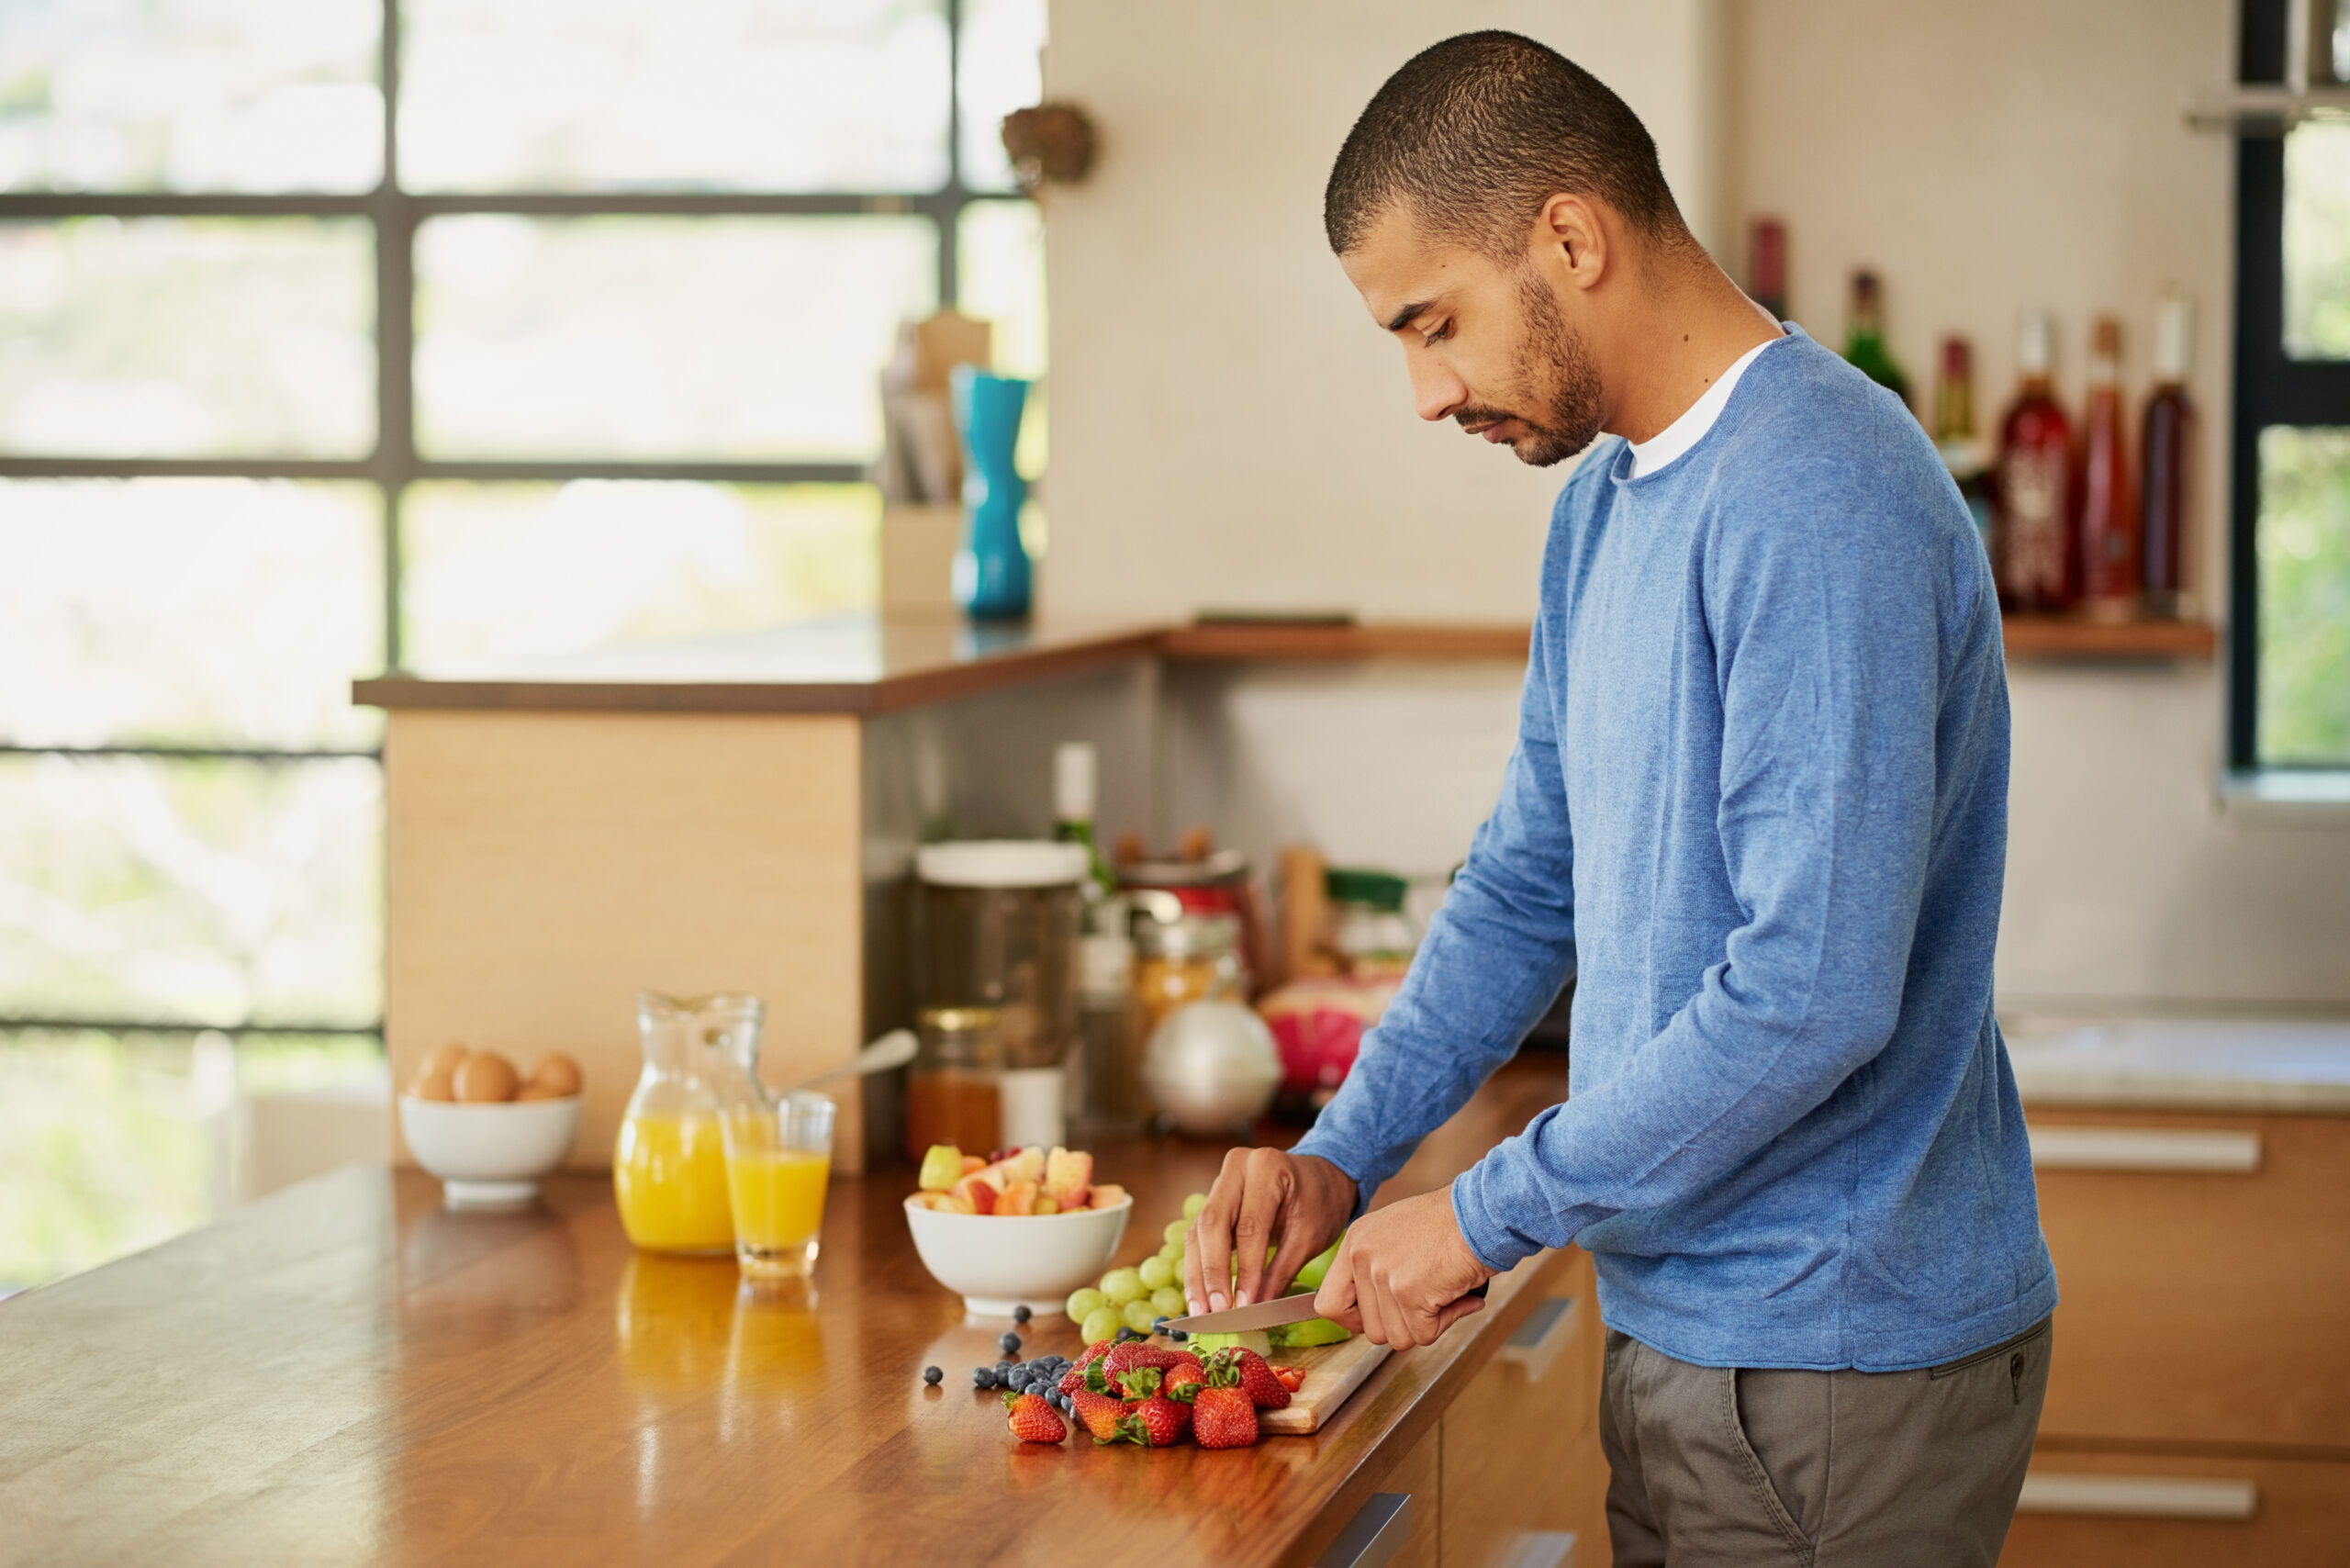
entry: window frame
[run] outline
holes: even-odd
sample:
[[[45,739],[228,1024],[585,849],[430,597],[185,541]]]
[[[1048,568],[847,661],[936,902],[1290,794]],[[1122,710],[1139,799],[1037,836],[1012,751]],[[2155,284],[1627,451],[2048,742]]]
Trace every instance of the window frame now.
[[[2259,750],[2259,599],[2260,435],[2268,426],[2350,426],[2350,361],[2295,361],[2286,354],[2283,334],[2284,135],[2272,126],[2242,128],[2237,134],[2237,204],[2229,532],[2227,759],[2232,776],[2337,774],[2350,770],[2326,765],[2264,761]],[[2281,84],[2286,78],[2288,0],[2242,0],[2239,81],[2246,84]]]
[[[0,479],[197,477],[357,481],[374,486],[380,500],[385,670],[402,667],[402,501],[408,487],[431,481],[672,480],[734,484],[843,484],[867,480],[862,463],[428,459],[416,450],[414,384],[415,235],[425,219],[448,215],[491,214],[537,218],[916,216],[930,219],[937,233],[937,302],[953,307],[959,295],[961,215],[974,202],[1025,199],[1023,191],[973,189],[964,184],[960,95],[965,0],[939,0],[948,31],[946,180],[929,192],[549,192],[417,193],[401,188],[398,174],[400,0],[382,0],[377,64],[383,118],[383,169],[375,188],[364,192],[283,194],[0,192],[0,221],[50,221],[77,218],[356,218],[371,222],[375,245],[376,443],[371,454],[346,459],[70,457],[0,453]],[[0,1035],[32,1030],[382,1037],[383,1024],[330,1025],[0,1015]],[[166,760],[233,759],[296,767],[320,760],[367,758],[381,766],[382,748],[249,748],[150,745],[23,745],[0,735],[0,756],[136,756]]]

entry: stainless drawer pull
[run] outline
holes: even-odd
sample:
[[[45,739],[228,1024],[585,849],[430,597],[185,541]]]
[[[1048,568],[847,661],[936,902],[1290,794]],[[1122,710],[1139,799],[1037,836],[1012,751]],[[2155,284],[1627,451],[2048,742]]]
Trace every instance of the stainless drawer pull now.
[[[1324,1551],[1315,1561],[1313,1568],[1383,1568],[1395,1555],[1410,1534],[1410,1493],[1382,1493],[1373,1495]]]
[[[2028,1473],[2017,1506],[2020,1513],[2070,1514],[2242,1520],[2252,1518],[2256,1508],[2256,1488],[2252,1482],[2240,1480],[2046,1473]]]
[[[1550,1297],[1537,1304],[1523,1323],[1512,1333],[1498,1354],[1500,1360],[1520,1364],[1529,1383],[1540,1381],[1561,1350],[1572,1337],[1579,1297]]]
[[[2246,1173],[2259,1169],[2262,1139],[2256,1132],[2129,1127],[2047,1126],[2027,1128],[2032,1164],[2037,1169]]]

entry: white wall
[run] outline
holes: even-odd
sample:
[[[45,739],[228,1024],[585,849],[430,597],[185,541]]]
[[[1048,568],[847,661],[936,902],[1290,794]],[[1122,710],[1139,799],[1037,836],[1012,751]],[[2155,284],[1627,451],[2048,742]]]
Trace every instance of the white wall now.
[[[1675,188],[1700,223],[1717,209],[1712,88],[1705,82],[1707,0],[1611,6],[1597,0],[1472,0],[1443,6],[1392,0],[1056,0],[1046,62],[1047,95],[1080,102],[1098,121],[1103,145],[1097,174],[1086,186],[1049,196],[1053,449],[1045,500],[1053,528],[1039,597],[1054,613],[1187,613],[1202,608],[1339,607],[1385,618],[1528,620],[1547,509],[1566,470],[1528,470],[1491,448],[1414,418],[1400,353],[1373,325],[1323,241],[1320,199],[1331,162],[1355,117],[1385,77],[1427,43],[1481,27],[1508,27],[1557,46],[1616,87],[1650,124]]]
[[[1317,217],[1327,162],[1361,102],[1412,50],[1456,29],[1510,25],[1552,42],[1612,83],[1649,120],[1690,217],[1733,237],[1724,259],[1742,276],[1745,218],[1774,211],[1791,225],[1794,314],[1823,340],[1840,342],[1845,273],[1873,263],[1887,279],[1894,348],[1925,390],[1942,330],[1973,334],[1986,423],[2012,384],[2012,314],[2028,302],[2059,311],[2065,394],[2077,397],[2081,340],[2092,310],[2122,310],[2134,389],[2155,294],[2176,281],[2199,298],[2204,535],[2194,570],[2217,604],[2232,211],[2227,143],[2188,134],[2176,112],[2190,88],[2224,83],[2232,69],[2233,0],[1724,0],[1713,6],[1480,5],[1459,8],[1312,0],[1152,7],[1124,0],[1058,0],[1046,66],[1050,91],[1085,103],[1105,129],[1100,173],[1048,209],[1056,393],[1047,601],[1063,612],[1336,605],[1386,618],[1526,619],[1547,502],[1563,475],[1533,471],[1411,418],[1402,369],[1326,254]],[[2212,666],[2135,668],[2017,666],[2009,876],[1998,981],[2008,1003],[2350,1003],[2350,823],[2251,821],[2218,808],[2222,691]],[[1265,667],[1172,681],[1160,828],[1204,819],[1260,854],[1291,837],[1419,873],[1450,863],[1494,798],[1516,711],[1508,670]]]

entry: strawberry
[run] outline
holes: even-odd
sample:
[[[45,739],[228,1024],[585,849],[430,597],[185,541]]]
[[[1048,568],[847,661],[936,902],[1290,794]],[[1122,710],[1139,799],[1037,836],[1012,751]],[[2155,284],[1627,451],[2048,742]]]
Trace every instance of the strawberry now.
[[[1200,1389],[1192,1401],[1194,1439],[1202,1449],[1224,1449],[1252,1446],[1258,1441],[1259,1430],[1256,1407],[1247,1392],[1238,1386],[1210,1386]]]
[[[1137,1340],[1117,1345],[1109,1350],[1104,1361],[1105,1372],[1110,1376],[1122,1377],[1128,1370],[1140,1367],[1163,1368],[1172,1365],[1178,1358],[1177,1351],[1145,1340]]]
[[[1164,1388],[1169,1397],[1181,1397],[1184,1389],[1195,1390],[1206,1384],[1204,1368],[1196,1359],[1185,1356],[1161,1372]]]
[[[1117,1428],[1119,1439],[1147,1447],[1169,1447],[1180,1440],[1191,1414],[1185,1406],[1155,1392],[1136,1402],[1131,1414],[1121,1419]]]
[[[1058,1412],[1037,1394],[1007,1392],[1003,1396],[1008,1414],[1008,1426],[1013,1434],[1024,1442],[1058,1444],[1068,1436],[1067,1428]]]
[[[1080,1388],[1071,1395],[1072,1414],[1099,1444],[1117,1440],[1120,1425],[1126,1413],[1126,1402],[1102,1393]]]
[[[1217,1354],[1229,1358],[1237,1373],[1237,1384],[1248,1393],[1254,1405],[1259,1408],[1281,1408],[1291,1403],[1291,1391],[1274,1372],[1272,1368],[1255,1351],[1243,1348],[1235,1348]]]
[[[1115,1340],[1104,1339],[1093,1342],[1075,1360],[1060,1379],[1058,1386],[1060,1392],[1071,1394],[1087,1386],[1086,1371],[1095,1362],[1104,1358],[1116,1344]]]
[[[1283,1366],[1273,1369],[1276,1376],[1293,1395],[1304,1381],[1304,1372],[1300,1368]]]

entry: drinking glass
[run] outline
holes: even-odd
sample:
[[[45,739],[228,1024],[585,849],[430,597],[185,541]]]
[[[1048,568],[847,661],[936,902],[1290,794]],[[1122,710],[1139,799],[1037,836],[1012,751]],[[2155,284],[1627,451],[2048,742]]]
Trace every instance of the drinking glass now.
[[[755,1279],[780,1279],[808,1276],[816,1260],[828,1173],[835,1105],[825,1096],[801,1091],[768,1104],[729,1106],[722,1121],[737,1260],[743,1275]]]

